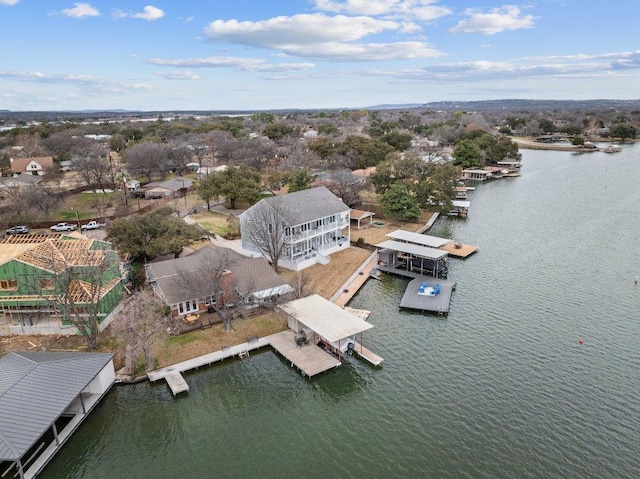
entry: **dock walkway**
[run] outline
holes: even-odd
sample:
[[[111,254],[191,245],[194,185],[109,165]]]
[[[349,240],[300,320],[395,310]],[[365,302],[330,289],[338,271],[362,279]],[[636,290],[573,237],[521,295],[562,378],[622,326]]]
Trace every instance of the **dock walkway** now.
[[[381,366],[383,362],[383,358],[377,355],[361,344],[356,341],[355,343],[354,352],[360,357],[375,366]]]

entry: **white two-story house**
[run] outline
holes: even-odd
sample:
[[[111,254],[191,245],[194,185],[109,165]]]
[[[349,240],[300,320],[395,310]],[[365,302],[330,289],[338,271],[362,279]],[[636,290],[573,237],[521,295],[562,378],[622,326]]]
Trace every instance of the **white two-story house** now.
[[[350,215],[351,209],[325,187],[323,186],[263,199],[240,215],[242,244],[243,249],[259,253],[270,259],[264,249],[259,247],[250,231],[258,221],[265,221],[265,209],[271,213],[269,231],[273,231],[281,248],[278,265],[287,269],[298,271],[317,263],[325,264],[329,262],[328,255],[350,247]]]

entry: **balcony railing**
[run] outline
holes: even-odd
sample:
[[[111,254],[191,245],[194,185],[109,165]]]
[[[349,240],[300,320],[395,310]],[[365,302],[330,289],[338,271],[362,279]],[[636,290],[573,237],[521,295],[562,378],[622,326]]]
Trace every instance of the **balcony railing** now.
[[[306,239],[318,236],[327,232],[333,231],[344,228],[349,225],[349,221],[345,219],[331,223],[326,225],[321,225],[317,227],[313,228],[308,228],[307,230],[296,233],[291,234],[286,237],[286,242],[290,244]]]

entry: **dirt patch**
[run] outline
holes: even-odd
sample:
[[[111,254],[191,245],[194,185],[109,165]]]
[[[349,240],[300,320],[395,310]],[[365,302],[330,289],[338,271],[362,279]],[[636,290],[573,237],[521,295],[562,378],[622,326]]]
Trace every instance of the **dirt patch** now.
[[[0,356],[9,352],[26,351],[86,351],[86,344],[81,336],[56,336],[35,335],[31,336],[12,336],[0,337]]]

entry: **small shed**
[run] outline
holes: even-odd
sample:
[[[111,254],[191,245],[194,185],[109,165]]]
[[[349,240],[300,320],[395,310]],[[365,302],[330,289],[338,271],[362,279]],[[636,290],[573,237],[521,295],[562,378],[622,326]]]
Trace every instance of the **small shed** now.
[[[368,211],[354,209],[351,210],[350,219],[353,221],[357,221],[357,229],[361,229],[361,221],[369,217],[369,225],[371,225],[373,221],[373,217],[375,213]]]

